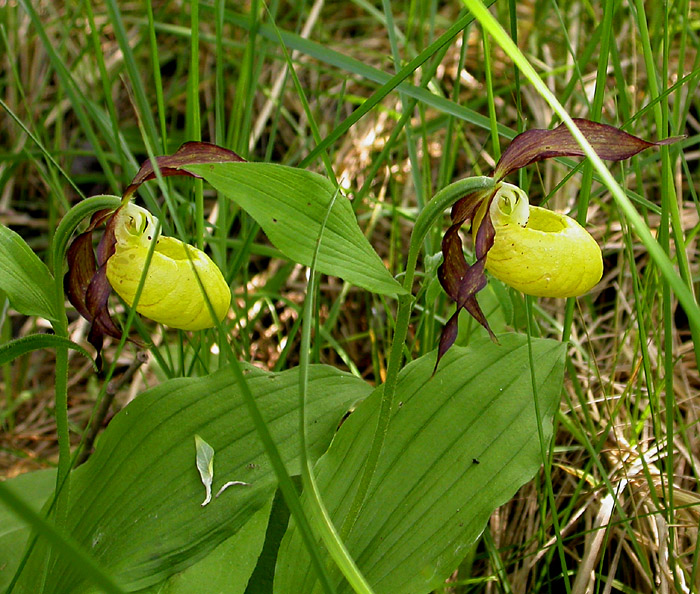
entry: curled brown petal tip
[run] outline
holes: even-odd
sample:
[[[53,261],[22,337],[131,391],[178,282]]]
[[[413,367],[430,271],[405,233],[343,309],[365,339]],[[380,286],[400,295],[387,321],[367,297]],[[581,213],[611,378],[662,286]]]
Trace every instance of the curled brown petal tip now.
[[[438,278],[444,290],[453,300],[457,301],[459,297],[459,284],[468,269],[468,265],[463,252],[461,239],[459,236],[460,225],[453,225],[448,229],[443,238],[442,243],[443,262],[438,268]]]
[[[477,210],[484,200],[488,199],[495,194],[497,188],[471,193],[459,199],[452,208],[451,213],[451,224],[460,226],[473,218]]]
[[[442,358],[454,343],[457,337],[458,329],[458,325],[459,309],[457,309],[447,322],[443,328],[439,340],[436,362],[433,369],[432,376],[436,373],[437,369]]]
[[[99,267],[103,267],[107,261],[115,252],[116,245],[115,226],[118,213],[124,207],[121,207],[114,211],[108,220],[107,218],[105,230],[99,243],[97,249],[97,264]]]
[[[115,244],[113,222],[116,211],[105,210],[94,214],[86,231],[75,238],[67,251],[68,270],[64,278],[64,289],[70,302],[83,317],[91,324],[87,340],[96,350],[96,363],[99,370],[102,363],[101,351],[105,334],[120,340],[123,333],[112,318],[108,308],[108,303],[111,287],[106,277],[106,262],[113,253]],[[107,228],[97,248],[97,259],[93,247],[92,234],[96,227],[107,220]]]
[[[82,316],[90,321],[92,317],[86,303],[86,296],[90,282],[97,271],[97,267],[92,242],[92,233],[96,227],[113,215],[114,211],[110,210],[102,210],[93,214],[89,225],[86,231],[76,237],[68,249],[66,255],[68,270],[64,278],[64,290],[70,302]]]
[[[66,255],[69,269],[64,277],[64,290],[70,302],[74,306],[81,316],[90,321],[91,316],[86,303],[86,295],[88,287],[97,269],[92,243],[92,232],[88,231],[76,237],[68,249]]]

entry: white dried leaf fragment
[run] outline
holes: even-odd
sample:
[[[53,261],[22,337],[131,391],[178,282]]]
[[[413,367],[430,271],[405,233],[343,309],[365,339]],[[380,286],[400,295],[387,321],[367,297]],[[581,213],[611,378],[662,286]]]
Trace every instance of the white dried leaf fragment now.
[[[206,497],[200,506],[205,506],[210,502],[212,497],[211,488],[213,482],[214,466],[214,449],[204,440],[200,436],[195,434],[196,458],[196,465],[200,475],[203,484],[206,490]]]
[[[248,483],[240,481],[230,481],[226,483],[218,490],[218,491],[215,496],[217,498],[229,487],[238,485],[239,486],[250,486],[250,483]]]

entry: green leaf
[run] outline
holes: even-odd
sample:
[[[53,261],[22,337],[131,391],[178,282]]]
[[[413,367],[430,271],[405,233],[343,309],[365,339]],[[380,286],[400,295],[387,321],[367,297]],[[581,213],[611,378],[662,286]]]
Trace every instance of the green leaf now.
[[[0,591],[4,591],[11,581],[21,559],[30,534],[30,527],[13,513],[9,507],[0,500]],[[25,500],[37,513],[55,490],[56,472],[53,468],[24,474],[8,480],[4,481],[4,485]]]
[[[344,543],[377,593],[426,593],[439,586],[451,574],[483,530],[492,511],[512,497],[518,488],[534,476],[542,463],[526,336],[512,334],[501,337],[501,347],[484,338],[467,348],[454,347],[442,361],[437,373],[431,378],[435,352],[410,363],[400,374],[396,395],[397,403],[376,473],[360,515]],[[342,525],[367,456],[381,399],[381,386],[351,414],[341,427],[327,453],[316,464],[316,475],[321,495],[336,526]],[[558,405],[563,378],[564,345],[551,340],[534,339],[532,343],[539,409],[545,438],[548,442],[552,433],[552,417]],[[315,592],[315,575],[309,570],[306,551],[292,524],[281,546],[275,578],[275,592]],[[338,592],[349,592],[349,586],[336,574]]]
[[[19,235],[4,225],[0,224],[0,289],[5,292],[15,310],[26,315],[35,315],[54,321],[60,318],[54,296],[54,283],[53,278],[46,266]]]
[[[60,347],[73,349],[92,361],[90,354],[80,345],[66,338],[50,334],[33,334],[28,336],[15,339],[8,342],[0,346],[0,365],[3,365],[22,355],[35,350],[56,348]],[[97,372],[97,369],[93,362],[93,366]]]
[[[313,172],[269,163],[213,163],[201,165],[187,165],[186,170],[202,177],[221,193],[237,203],[255,219],[273,244],[289,258],[306,266],[311,264],[316,242],[330,202],[337,189],[329,180]],[[360,230],[349,201],[343,198],[335,201],[323,233],[323,240],[318,257],[317,270],[323,273],[340,277],[358,286],[379,294],[404,294],[404,290],[388,271],[375,251]]]
[[[255,567],[264,542],[272,502],[272,498],[268,503],[254,514],[238,533],[223,542],[205,557],[184,571],[170,577],[165,583],[153,586],[142,594],[189,594],[203,592],[210,594],[242,594],[246,589],[248,581]]]
[[[205,378],[172,379],[142,394],[116,415],[99,440],[94,455],[72,474],[68,520],[65,528],[127,590],[148,587],[195,563],[243,527],[253,514],[268,502],[277,487],[276,476],[253,426],[236,380],[228,367]],[[311,368],[307,406],[309,454],[314,461],[325,451],[345,410],[355,401],[367,397],[372,388],[361,379],[320,364]],[[290,473],[300,472],[298,430],[298,369],[275,374],[252,369],[246,372],[248,384]],[[201,507],[202,485],[193,459],[192,438],[195,433],[203,435],[216,452],[218,474],[224,482],[230,478],[247,480],[251,486],[228,489],[205,507]],[[68,564],[60,555],[46,578],[46,592],[74,592],[84,588],[82,569]],[[21,591],[36,592],[43,576],[46,548],[38,546],[22,576]]]

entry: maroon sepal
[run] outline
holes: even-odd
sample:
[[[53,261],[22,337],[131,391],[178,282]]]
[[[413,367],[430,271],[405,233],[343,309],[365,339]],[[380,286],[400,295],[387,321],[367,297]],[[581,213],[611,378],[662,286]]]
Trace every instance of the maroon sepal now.
[[[189,165],[229,162],[244,162],[245,160],[233,151],[211,143],[195,141],[183,143],[174,154],[156,157],[155,159],[162,177],[178,176],[201,177],[185,169]],[[156,177],[153,165],[150,159],[144,162],[131,183],[124,192],[124,200],[128,200],[141,184]]]
[[[76,237],[67,251],[68,270],[64,277],[64,290],[70,302],[82,317],[90,321],[92,317],[86,305],[86,295],[88,287],[96,271],[96,265],[92,242],[92,232],[88,231]]]
[[[491,203],[497,190],[478,192],[467,195],[454,204],[451,214],[451,225],[445,234],[442,244],[443,262],[438,270],[438,278],[448,296],[456,302],[456,310],[445,326],[440,337],[435,369],[442,357],[456,340],[460,309],[465,309],[486,329],[493,340],[497,341],[475,297],[476,293],[485,287],[487,281],[484,271],[487,254],[494,242],[495,233],[488,208],[476,236],[475,245],[476,262],[469,267],[463,254],[459,230],[463,224],[472,220],[480,205],[486,200]],[[515,137],[500,159],[493,174],[496,185],[508,175],[527,165],[552,157],[585,156],[583,150],[565,125],[562,124],[553,130],[533,129],[524,132]],[[573,119],[576,125],[601,159],[616,161],[626,159],[650,147],[675,143],[685,137],[674,137],[655,142],[646,141],[614,127],[583,119]]]
[[[64,278],[64,288],[69,300],[79,313],[91,323],[88,340],[96,348],[98,368],[101,363],[101,352],[104,334],[120,339],[122,335],[120,328],[116,325],[108,310],[108,303],[111,287],[106,276],[107,261],[114,254],[116,242],[114,230],[116,211],[101,211],[94,214],[86,231],[75,238],[67,252],[68,270]],[[196,174],[188,170],[186,166],[210,163],[241,162],[245,160],[234,152],[210,143],[193,141],[184,143],[174,154],[154,158],[162,176],[181,176],[200,177]],[[122,203],[126,203],[141,184],[156,177],[151,159],[144,162],[129,186],[125,190]],[[92,246],[92,233],[96,227],[107,221],[106,230],[97,248],[97,259]],[[141,341],[129,339],[142,347]]]
[[[452,225],[445,234],[442,244],[443,262],[438,269],[438,278],[445,291],[456,303],[456,310],[444,327],[440,336],[436,361],[433,373],[437,370],[440,360],[456,340],[458,331],[458,320],[461,309],[466,309],[470,315],[484,327],[493,341],[499,343],[490,327],[476,299],[476,294],[486,286],[485,264],[487,255],[494,242],[495,232],[490,216],[485,216],[477,232],[475,245],[476,261],[469,267],[464,256],[459,231],[465,220],[459,220],[465,212],[471,220],[482,200],[476,201],[472,200],[461,207],[460,215],[457,223]],[[497,192],[493,191],[486,206],[487,211]]]
[[[531,129],[516,136],[501,157],[494,172],[494,179],[499,182],[509,174],[525,166],[548,158],[568,156],[585,156],[584,152],[565,124],[561,124],[553,130],[543,129]],[[650,147],[675,143],[684,137],[674,137],[655,142],[649,142],[625,132],[615,127],[575,117],[574,122],[600,158],[605,160],[618,161],[629,158]]]
[[[451,219],[452,225],[461,225],[471,220],[484,200],[489,199],[495,192],[495,190],[486,190],[488,191],[475,192],[467,195],[457,201],[453,206],[451,212]]]
[[[89,225],[86,231],[76,237],[68,249],[67,254],[68,271],[64,277],[64,289],[70,302],[85,319],[92,322],[92,317],[86,303],[86,296],[89,285],[97,269],[92,242],[92,233],[96,227],[112,216],[114,211],[108,210],[102,210],[93,214]]]
[[[64,288],[69,301],[83,317],[91,323],[88,340],[96,350],[96,363],[99,370],[102,362],[101,353],[104,335],[108,335],[118,340],[122,337],[121,329],[116,325],[108,310],[108,299],[111,291],[111,287],[106,276],[106,263],[115,250],[114,222],[116,211],[108,211],[95,212],[86,231],[76,237],[67,251],[68,271],[64,278]],[[107,228],[98,246],[96,259],[92,241],[92,233],[98,225],[107,220]],[[131,341],[141,345],[139,341]]]

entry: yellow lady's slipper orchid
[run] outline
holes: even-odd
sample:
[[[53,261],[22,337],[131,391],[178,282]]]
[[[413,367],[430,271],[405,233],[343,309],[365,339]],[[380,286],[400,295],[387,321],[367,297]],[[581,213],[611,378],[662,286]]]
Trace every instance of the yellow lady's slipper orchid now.
[[[123,194],[120,208],[94,211],[87,229],[75,237],[66,251],[68,269],[64,278],[64,289],[72,305],[90,324],[88,340],[97,350],[96,364],[101,367],[101,352],[104,336],[121,339],[122,331],[112,318],[108,306],[112,287],[131,307],[148,259],[149,249],[153,249],[136,309],[140,314],[172,327],[192,331],[215,326],[217,321],[224,318],[230,306],[231,292],[219,269],[205,253],[172,237],[156,236],[158,220],[147,211],[130,203],[132,197],[141,184],[156,177],[156,168],[164,176],[199,176],[186,168],[193,164],[240,162],[245,160],[230,150],[208,143],[187,141],[176,153],[145,161]],[[101,225],[107,224],[96,251],[93,245],[92,234]],[[144,347],[138,339],[129,336],[129,341]]]
[[[115,252],[106,262],[106,275],[112,287],[128,305],[132,305],[146,262],[148,252],[152,242],[156,242],[136,311],[146,317],[174,328],[186,330],[198,330],[215,326],[207,302],[207,298],[219,322],[224,318],[230,305],[231,291],[220,270],[204,252],[175,238],[156,235],[158,221],[149,211],[130,203],[117,211],[114,222]]]
[[[601,250],[590,234],[576,221],[570,217],[539,207],[530,206],[527,195],[519,187],[503,182],[489,206],[488,200],[483,202],[474,218],[473,232],[475,236],[488,206],[495,233],[493,245],[488,252],[485,267],[494,276],[515,289],[532,296],[566,298],[582,295],[595,286],[602,278],[603,266]]]
[[[451,213],[451,225],[445,233],[442,243],[443,262],[438,269],[438,278],[447,295],[456,303],[456,309],[441,331],[436,366],[457,338],[459,313],[464,308],[496,340],[475,295],[487,285],[486,270],[507,284],[529,295],[567,298],[584,294],[600,281],[603,268],[601,251],[591,236],[574,219],[537,207],[530,207],[526,194],[521,189],[502,181],[506,176],[528,165],[553,157],[585,156],[585,153],[564,123],[553,130],[532,129],[517,135],[501,156],[493,173],[495,186],[493,190],[468,194],[454,203]],[[573,119],[575,125],[602,159],[620,161],[653,146],[670,144],[677,141],[679,137],[652,142],[646,141],[611,126],[582,119]],[[459,232],[462,225],[472,221],[475,261],[470,266],[466,261]]]

